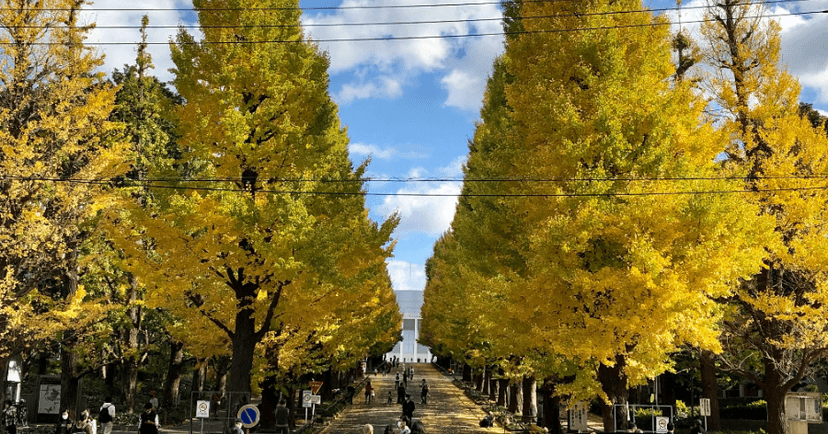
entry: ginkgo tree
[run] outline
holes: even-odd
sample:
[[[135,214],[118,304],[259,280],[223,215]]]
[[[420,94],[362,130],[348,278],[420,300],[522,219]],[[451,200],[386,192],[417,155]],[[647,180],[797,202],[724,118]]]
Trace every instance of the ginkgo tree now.
[[[727,311],[720,338],[724,351],[719,359],[723,368],[752,380],[763,389],[768,408],[768,433],[785,433],[784,395],[811,371],[813,363],[828,354],[828,313],[825,302],[828,292],[828,257],[823,246],[826,236],[828,196],[824,183],[828,170],[828,140],[823,125],[800,115],[799,101],[800,87],[795,78],[780,65],[780,27],[777,23],[764,17],[764,6],[738,0],[723,0],[712,5],[702,29],[704,59],[709,68],[703,82],[714,99],[722,131],[726,133],[726,164],[746,174],[744,187],[755,192],[746,198],[758,206],[761,214],[773,219],[778,242],[765,245],[764,266],[755,276],[742,282],[731,296],[720,299]]]
[[[86,224],[109,199],[101,184],[89,181],[112,178],[122,173],[123,147],[119,139],[118,124],[107,120],[114,103],[116,88],[107,84],[97,69],[102,63],[102,57],[84,44],[84,38],[92,27],[79,24],[79,15],[85,0],[10,0],[0,2],[0,161],[0,330],[0,365],[5,366],[7,357],[49,339],[58,339],[62,342],[63,392],[61,406],[75,402],[78,377],[72,373],[79,357],[72,349],[78,340],[78,332],[97,319],[102,312],[99,305],[90,299],[80,283],[79,258],[82,243],[91,229]],[[2,375],[0,386],[6,381]]]
[[[130,269],[147,288],[146,303],[167,307],[209,342],[218,334],[228,338],[232,359],[227,390],[234,392],[250,392],[254,358],[258,344],[272,331],[291,330],[290,326],[309,320],[316,311],[334,311],[346,301],[360,298],[365,282],[385,267],[376,267],[391,253],[390,235],[397,220],[393,217],[379,225],[370,221],[365,210],[361,179],[365,166],[354,169],[348,158],[346,132],[340,125],[336,107],[328,94],[327,57],[305,38],[299,24],[300,11],[296,0],[202,0],[194,2],[203,36],[199,41],[183,30],[172,45],[176,88],[185,102],[178,112],[182,158],[178,164],[181,180],[168,183],[155,180],[156,202],[149,207],[132,207],[136,230],[119,243],[134,263]],[[382,291],[392,291],[386,281]]]
[[[485,193],[503,196],[495,206],[459,207],[455,222],[471,221],[453,229],[466,259],[475,255],[495,265],[477,268],[490,284],[470,288],[477,294],[495,289],[507,301],[495,304],[508,310],[488,312],[482,306],[475,308],[474,327],[488,323],[525,330],[508,340],[491,340],[501,354],[541,354],[536,368],[548,374],[561,373],[570,380],[555,389],[577,400],[600,395],[609,404],[625,402],[628,387],[642,383],[670,367],[669,355],[685,343],[718,350],[717,323],[721,310],[712,298],[729,295],[733,284],[759,269],[764,252],[757,240],[772,242],[772,221],[736,195],[720,193],[742,190],[738,172],[715,163],[725,136],[707,124],[703,112],[707,104],[692,87],[692,80],[672,80],[677,68],[671,61],[671,38],[662,19],[641,11],[640,1],[605,2],[544,2],[519,4],[520,15],[541,17],[521,22],[526,32],[506,39],[505,66],[510,77],[504,88],[502,119],[485,118],[477,130],[501,128],[488,159],[501,163],[498,190]],[[506,247],[460,239],[464,226],[498,227],[486,222],[499,214],[502,228],[512,228]],[[604,405],[605,430],[613,426],[612,406]],[[463,284],[452,281],[441,284],[441,289]],[[463,293],[465,303],[478,298]],[[520,254],[504,256],[511,248]],[[466,261],[456,261],[461,270]]]

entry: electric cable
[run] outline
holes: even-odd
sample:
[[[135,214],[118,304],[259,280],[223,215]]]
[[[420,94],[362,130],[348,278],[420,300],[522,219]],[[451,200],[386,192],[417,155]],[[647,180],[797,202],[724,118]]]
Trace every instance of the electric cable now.
[[[259,29],[282,28],[342,27],[353,26],[383,26],[464,23],[500,21],[504,18],[500,17],[459,19],[445,20],[401,21],[385,22],[315,23],[289,24],[237,25],[148,25],[146,29],[187,29],[191,30],[208,29],[243,29],[254,28]],[[662,8],[630,10],[552,15],[524,16],[513,17],[522,20],[582,17],[591,16],[603,16],[624,15],[640,13],[668,12],[673,11],[678,12],[691,9],[706,9],[710,6],[691,6],[680,8]],[[94,29],[113,30],[140,29],[145,27],[138,25],[95,25]],[[813,0],[773,0],[765,2],[746,3],[740,6],[765,5],[769,4],[803,2],[811,1]],[[10,26],[15,28],[36,29],[41,29],[45,26],[24,25],[20,26]]]
[[[410,36],[394,36],[321,39],[310,39],[315,43],[358,42],[370,42],[416,40],[449,39],[455,39],[496,36],[514,36],[528,34],[543,34],[566,33],[587,31],[661,27],[674,25],[672,21],[662,21],[648,23],[590,27],[532,30],[509,32],[498,32],[459,34],[424,35]],[[305,38],[297,39],[251,41],[242,39],[230,40],[212,41],[174,42],[168,41],[164,42],[150,41],[146,42],[134,41],[84,42],[84,46],[103,46],[148,45],[168,45],[172,43],[207,45],[249,45],[282,43],[289,44],[307,42]],[[823,14],[828,14],[828,9],[821,10],[794,12],[775,14],[766,14],[755,16],[744,16],[743,19],[774,18]],[[32,42],[27,45],[40,46],[65,45],[65,42]],[[715,18],[683,21],[683,24],[714,22]]]

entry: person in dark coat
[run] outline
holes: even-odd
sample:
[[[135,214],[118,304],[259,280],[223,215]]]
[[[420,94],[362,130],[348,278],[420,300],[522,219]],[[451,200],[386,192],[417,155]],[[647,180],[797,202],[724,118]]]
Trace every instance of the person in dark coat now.
[[[405,395],[405,400],[402,406],[402,411],[403,417],[407,417],[409,421],[413,422],[413,413],[415,409],[415,405],[413,401],[410,397],[410,395]]]
[[[138,434],[158,434],[158,415],[153,409],[152,403],[148,402],[145,405],[145,411],[141,413],[139,417]]]
[[[275,411],[276,429],[276,434],[289,434],[290,431],[289,426],[289,410],[286,406],[287,402],[283,398],[279,403]]]
[[[397,404],[403,404],[405,400],[406,392],[406,391],[405,387],[401,384],[397,387]]]

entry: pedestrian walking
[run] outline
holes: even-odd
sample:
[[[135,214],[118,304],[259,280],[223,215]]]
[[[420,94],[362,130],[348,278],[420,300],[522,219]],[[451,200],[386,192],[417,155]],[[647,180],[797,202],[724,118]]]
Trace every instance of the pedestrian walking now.
[[[100,421],[103,434],[111,434],[113,426],[113,421],[115,417],[115,407],[112,403],[112,397],[107,396],[104,402],[99,411],[98,422]]]
[[[364,390],[365,400],[365,404],[369,404],[371,403],[374,392],[373,386],[372,386],[370,381],[368,381],[366,385]]]
[[[421,404],[426,405],[429,392],[429,387],[426,381],[426,379],[423,379],[421,385]]]
[[[147,402],[144,407],[145,408],[144,412],[139,415],[138,434],[158,434],[158,415],[153,409],[153,403]]]
[[[415,408],[415,404],[411,399],[410,395],[406,394],[404,403],[402,405],[402,416],[408,419],[409,423],[413,421],[413,415]]]
[[[414,377],[414,370],[413,366],[409,368],[409,381],[413,381]]]
[[[393,402],[393,395],[392,390],[389,390],[387,396],[387,404],[392,404]]]
[[[361,430],[361,434],[372,434],[374,433],[374,429],[372,425],[371,424],[367,424],[363,426]]]
[[[17,417],[16,408],[13,404],[11,400],[6,400],[4,404],[3,415],[2,413],[3,421],[3,425],[7,434],[17,434]]]
[[[406,391],[405,387],[401,384],[399,384],[397,388],[397,404],[403,404],[405,400],[406,392]]]
[[[275,416],[276,434],[290,434],[289,421],[289,410],[286,406],[287,403],[285,399],[281,399],[275,411]]]

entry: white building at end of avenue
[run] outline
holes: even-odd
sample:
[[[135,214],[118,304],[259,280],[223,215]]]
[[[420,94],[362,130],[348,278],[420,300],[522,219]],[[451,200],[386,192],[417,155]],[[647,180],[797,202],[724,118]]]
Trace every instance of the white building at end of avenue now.
[[[430,363],[432,356],[429,348],[418,343],[420,331],[421,317],[421,309],[424,299],[422,290],[406,290],[404,291],[394,291],[403,319],[402,336],[403,340],[397,343],[392,351],[386,354],[386,360],[391,360],[394,356],[400,361],[406,363]]]

